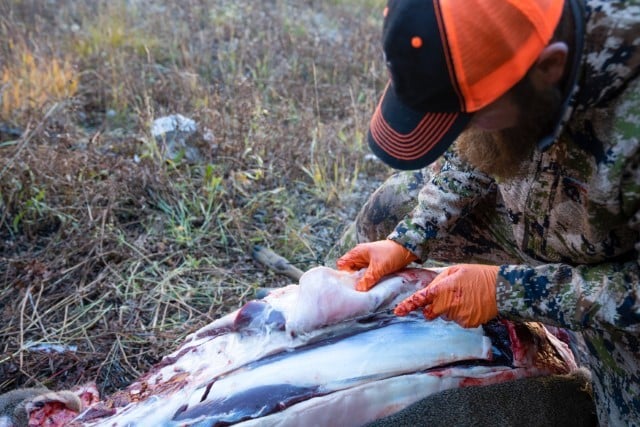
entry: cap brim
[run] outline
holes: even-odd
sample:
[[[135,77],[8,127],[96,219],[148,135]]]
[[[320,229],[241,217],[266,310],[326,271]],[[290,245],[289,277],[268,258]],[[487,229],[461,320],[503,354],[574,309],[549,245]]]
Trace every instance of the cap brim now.
[[[391,167],[403,170],[413,170],[422,168],[430,164],[443,154],[465,128],[471,119],[472,114],[457,112],[432,112],[418,111],[404,104],[397,96],[391,84],[388,84],[371,120],[368,136],[368,143],[374,154]]]

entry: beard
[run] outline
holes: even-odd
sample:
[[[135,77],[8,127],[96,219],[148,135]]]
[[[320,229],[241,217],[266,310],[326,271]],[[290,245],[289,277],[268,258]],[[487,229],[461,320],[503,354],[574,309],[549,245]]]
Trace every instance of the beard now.
[[[562,101],[560,90],[554,87],[544,90],[535,89],[528,76],[511,89],[519,113],[517,125],[511,128],[495,131],[488,131],[472,128],[465,130],[458,138],[455,143],[455,147],[460,157],[478,170],[500,181],[507,181],[522,175],[522,164],[531,158],[539,140],[551,132],[557,120]]]

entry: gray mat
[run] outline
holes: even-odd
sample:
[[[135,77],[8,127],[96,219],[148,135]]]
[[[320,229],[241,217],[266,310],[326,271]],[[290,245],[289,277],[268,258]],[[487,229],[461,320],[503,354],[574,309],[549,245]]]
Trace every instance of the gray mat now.
[[[469,387],[447,390],[430,396],[395,414],[369,424],[368,427],[450,426],[506,426],[534,426],[538,427],[555,426],[598,426],[595,408],[588,371],[579,370],[573,374],[565,376],[560,375],[517,380],[488,386]]]

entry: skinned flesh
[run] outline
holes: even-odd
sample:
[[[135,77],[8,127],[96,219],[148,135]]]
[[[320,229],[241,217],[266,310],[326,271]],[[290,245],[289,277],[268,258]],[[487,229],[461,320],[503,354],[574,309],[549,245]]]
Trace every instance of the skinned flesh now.
[[[190,335],[182,345],[129,387],[93,405],[68,425],[103,426],[179,426],[214,425],[270,426],[275,425],[358,426],[391,414],[430,394],[451,388],[497,383],[530,376],[567,373],[577,368],[573,356],[566,344],[552,335],[540,324],[517,324],[504,320],[491,322],[493,326],[467,329],[441,319],[428,322],[416,313],[400,319],[390,312],[399,301],[429,283],[437,273],[424,269],[413,269],[384,279],[368,293],[354,290],[359,273],[349,274],[318,266],[305,273],[298,284],[279,289],[262,300],[253,301]]]

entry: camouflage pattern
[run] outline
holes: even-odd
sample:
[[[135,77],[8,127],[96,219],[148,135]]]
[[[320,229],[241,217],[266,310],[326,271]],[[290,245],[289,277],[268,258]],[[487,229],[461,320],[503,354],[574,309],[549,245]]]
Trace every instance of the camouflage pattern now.
[[[448,151],[440,161],[420,171],[395,174],[374,193],[337,249],[343,253],[356,243],[389,238],[403,245],[417,255],[422,262],[476,262],[502,265],[498,281],[498,305],[501,313],[519,318],[542,321],[579,331],[584,341],[581,358],[592,371],[601,425],[640,425],[640,200],[640,79],[636,78],[640,72],[640,1],[586,0],[586,28],[581,77],[558,137],[548,149],[535,152],[529,162],[522,165],[523,177],[500,183],[462,163],[453,150]]]

